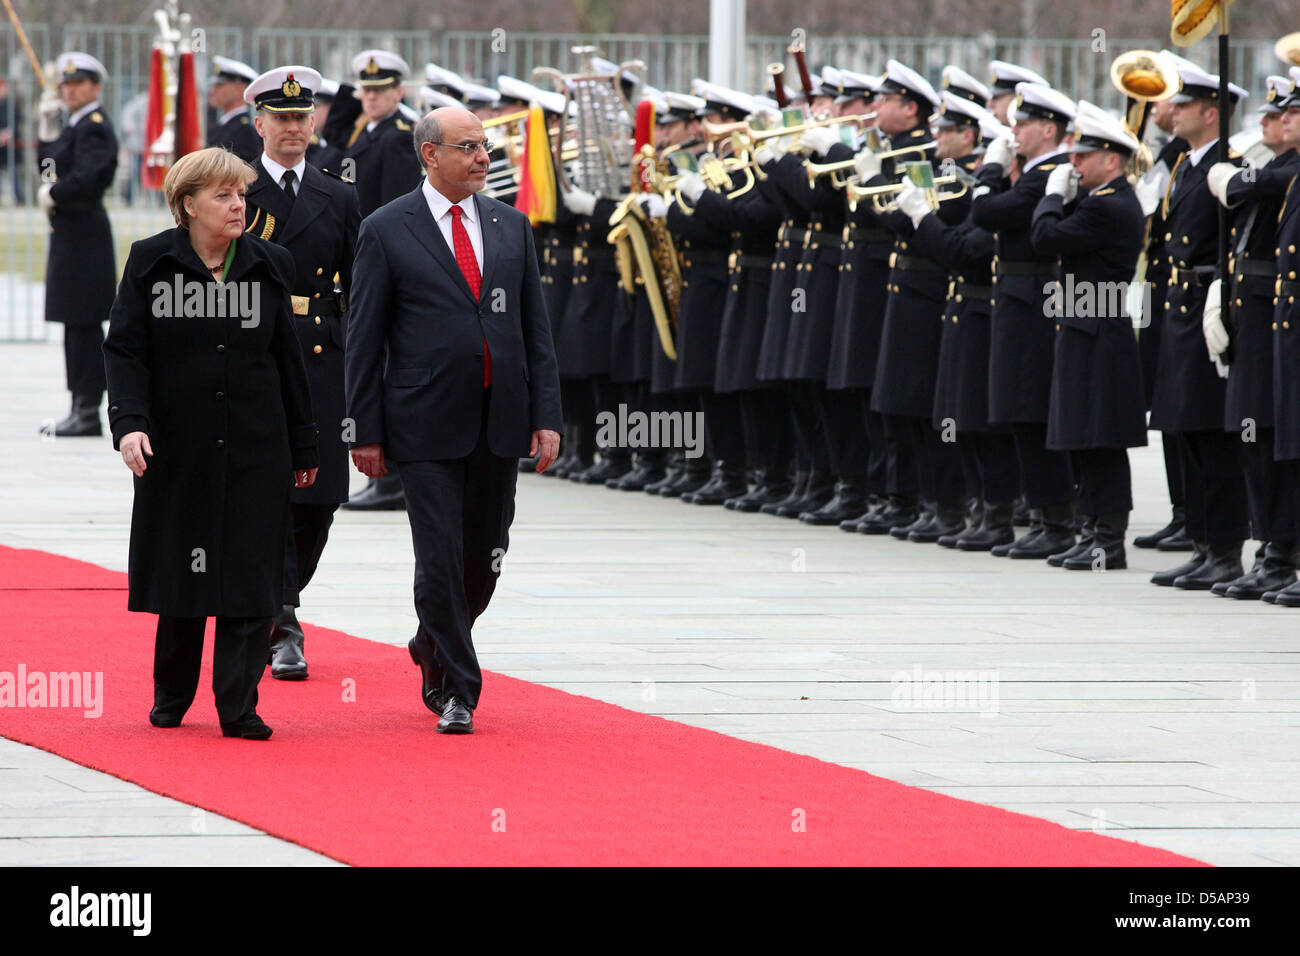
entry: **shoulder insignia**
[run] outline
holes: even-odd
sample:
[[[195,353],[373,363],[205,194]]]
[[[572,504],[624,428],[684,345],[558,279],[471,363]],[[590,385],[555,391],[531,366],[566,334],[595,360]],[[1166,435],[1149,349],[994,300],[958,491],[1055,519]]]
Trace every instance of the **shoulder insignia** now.
[[[912,131],[910,135],[913,139],[914,138],[925,136],[929,135],[926,130],[918,128]]]
[[[262,209],[255,207],[256,209],[253,218],[249,223],[245,230],[245,233],[251,233],[257,224],[258,220],[262,214]]]
[[[1228,159],[1233,160],[1241,158],[1241,154],[1236,150],[1230,147],[1228,151]]]
[[[395,124],[396,128],[400,131],[404,132],[408,132],[412,130],[412,126],[408,123],[401,119],[398,119]]]
[[[1035,167],[1035,170],[1040,170],[1046,172],[1055,169],[1060,163],[1044,163]]]
[[[240,117],[240,123],[243,125],[248,125],[250,121],[246,114]]]
[[[91,114],[89,118],[92,122],[99,123],[103,123],[103,115],[98,111],[96,111]]]
[[[265,220],[260,233],[257,233],[258,237],[264,240],[269,240],[275,228],[277,221],[275,216],[259,208],[252,219],[244,233],[254,233],[260,217],[265,216]]]
[[[1097,197],[1109,195],[1115,193],[1115,189],[1111,187],[1106,188],[1091,194],[1092,196]]]
[[[309,140],[309,145],[318,145],[320,140],[319,139],[319,135],[314,132]]]
[[[1172,190],[1179,167],[1187,158],[1189,153],[1185,151],[1179,154],[1170,172],[1169,179],[1165,191],[1161,206],[1161,212],[1162,218],[1168,218]]]

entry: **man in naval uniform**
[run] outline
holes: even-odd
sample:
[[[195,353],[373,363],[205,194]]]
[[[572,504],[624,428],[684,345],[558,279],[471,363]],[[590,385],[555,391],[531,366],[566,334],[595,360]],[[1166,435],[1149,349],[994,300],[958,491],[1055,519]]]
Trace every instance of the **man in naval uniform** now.
[[[251,164],[261,151],[262,143],[252,124],[244,95],[248,85],[257,78],[257,72],[246,63],[220,56],[213,56],[213,62],[218,71],[213,79],[209,93],[209,104],[217,110],[218,118],[209,131],[207,145],[227,149]]]

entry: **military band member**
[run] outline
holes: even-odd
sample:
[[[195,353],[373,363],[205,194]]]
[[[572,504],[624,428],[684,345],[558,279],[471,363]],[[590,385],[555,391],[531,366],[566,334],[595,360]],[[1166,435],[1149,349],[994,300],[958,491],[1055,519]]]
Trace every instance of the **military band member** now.
[[[1300,177],[1292,177],[1277,222],[1274,253],[1277,257],[1273,322],[1274,349],[1273,384],[1275,433],[1274,457],[1286,464],[1292,514],[1300,514],[1300,438],[1300,337],[1300,260]],[[1300,149],[1300,67],[1291,67],[1289,94],[1279,104],[1283,109],[1283,142],[1286,148]],[[1293,584],[1281,590],[1265,592],[1263,600],[1287,607],[1300,607],[1300,584]]]
[[[271,638],[272,678],[297,681],[308,677],[303,634],[294,611],[321,558],[336,509],[347,497],[349,479],[343,364],[347,301],[360,216],[355,187],[306,163],[305,154],[314,129],[314,95],[321,83],[319,72],[302,66],[285,66],[264,73],[248,86],[244,98],[256,110],[255,127],[265,146],[256,166],[258,177],[246,194],[246,232],[286,247],[293,256],[297,276],[292,287],[293,319],[308,375],[315,423],[319,426],[319,471],[314,485],[292,491],[286,549],[283,610],[274,618]]]
[[[1214,593],[1240,599],[1259,599],[1265,592],[1283,589],[1296,581],[1295,551],[1296,531],[1288,467],[1274,458],[1274,426],[1272,385],[1274,286],[1278,274],[1275,229],[1286,191],[1300,167],[1295,146],[1286,145],[1283,128],[1284,109],[1277,102],[1286,97],[1290,81],[1280,75],[1268,77],[1266,102],[1260,108],[1261,145],[1274,154],[1262,168],[1241,168],[1232,163],[1216,163],[1207,174],[1207,185],[1218,200],[1232,211],[1230,278],[1217,278],[1208,290],[1202,325],[1209,353],[1222,361],[1231,343],[1231,364],[1227,368],[1224,429],[1241,437],[1240,450],[1249,510],[1251,537],[1261,542],[1255,566],[1239,579],[1213,585]],[[1222,281],[1231,281],[1230,299],[1231,323],[1225,323],[1220,312],[1220,288]]]
[[[208,145],[228,149],[244,161],[252,163],[261,151],[262,143],[253,127],[244,95],[248,85],[257,78],[259,73],[246,63],[220,56],[213,56],[213,62],[217,69],[209,91],[209,104],[217,110],[218,116],[208,134]]]
[[[1186,530],[1196,548],[1190,561],[1152,577],[1153,584],[1205,591],[1221,581],[1232,581],[1242,575],[1241,548],[1248,531],[1238,438],[1224,431],[1226,387],[1206,351],[1202,320],[1207,291],[1215,276],[1218,256],[1218,206],[1208,188],[1207,177],[1217,148],[1220,108],[1230,109],[1246,92],[1229,83],[1229,104],[1218,103],[1219,79],[1188,63],[1178,69],[1182,87],[1174,99],[1174,133],[1188,141],[1189,151],[1175,164],[1164,202],[1165,240],[1172,270],[1164,305],[1165,312],[1149,427],[1175,436],[1186,501]]]
[[[37,159],[42,184],[38,192],[38,204],[49,218],[50,232],[46,271],[45,322],[63,324],[66,382],[73,399],[70,415],[52,427],[55,437],[96,436],[103,434],[99,410],[106,384],[102,348],[104,340],[103,324],[113,303],[117,281],[111,224],[103,205],[103,196],[112,183],[117,165],[118,144],[111,121],[100,103],[101,87],[108,74],[98,59],[81,52],[66,52],[57,57],[58,93],[41,96]],[[59,100],[69,112],[67,125],[58,129]]]
[[[1126,568],[1125,535],[1132,506],[1131,477],[1126,449],[1147,444],[1140,360],[1131,317],[1126,308],[1127,290],[1143,247],[1145,223],[1141,205],[1125,175],[1127,162],[1140,145],[1123,126],[1089,103],[1080,102],[1077,117],[1077,140],[1070,152],[1070,163],[1053,169],[1034,214],[1031,241],[1037,253],[1061,257],[1060,297],[1048,312],[1057,319],[1046,447],[1069,453],[1079,488],[1077,506],[1083,518],[1083,534],[1076,545],[1048,558],[1049,563],[1071,570],[1105,570]]]
[[[1015,437],[1022,489],[1030,506],[1040,513],[1036,524],[1013,543],[992,548],[993,555],[1040,560],[1073,547],[1073,482],[1067,455],[1046,447],[1054,347],[1054,326],[1044,315],[1044,287],[1057,279],[1057,257],[1034,250],[1030,237],[1032,218],[1051,172],[1069,160],[1061,145],[1076,108],[1069,98],[1045,85],[1024,82],[1017,84],[1013,110],[1015,141],[1005,138],[992,142],[976,175],[981,184],[973,193],[973,223],[997,234],[993,281],[995,293],[991,321],[989,423],[1010,425]],[[1018,154],[1022,162],[1020,176],[1012,186],[1008,175]]]
[[[990,66],[991,84],[986,105],[997,121],[1005,126],[1010,126],[1009,113],[1016,98],[1016,88],[1018,83],[1024,82],[1050,86],[1046,79],[1034,71],[1018,65],[995,59]]]
[[[386,51],[373,49],[364,51],[352,59],[351,68],[360,87],[360,114],[350,104],[349,115],[355,115],[354,125],[343,141],[341,165],[350,166],[363,219],[388,202],[411,191],[419,185],[421,173],[412,138],[413,125],[399,110],[404,93],[403,80],[409,72],[408,64],[399,56]],[[399,510],[405,507],[400,477],[396,467],[389,467],[382,477],[370,479],[366,487],[342,506],[349,510]]]

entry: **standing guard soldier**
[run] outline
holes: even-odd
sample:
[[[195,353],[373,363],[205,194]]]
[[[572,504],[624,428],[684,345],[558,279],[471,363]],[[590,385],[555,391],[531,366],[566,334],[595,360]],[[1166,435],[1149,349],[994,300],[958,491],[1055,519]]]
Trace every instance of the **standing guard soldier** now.
[[[1079,102],[1077,114],[1078,138],[1071,151],[1071,164],[1053,169],[1034,213],[1031,240],[1037,253],[1061,257],[1061,280],[1050,312],[1056,316],[1054,358],[1046,447],[1069,452],[1079,485],[1078,507],[1083,519],[1083,534],[1076,546],[1048,558],[1049,563],[1070,570],[1105,570],[1126,568],[1125,535],[1132,506],[1131,477],[1126,449],[1147,444],[1140,360],[1131,317],[1126,308],[1127,292],[1144,243],[1145,220],[1139,200],[1125,175],[1126,165],[1140,144],[1123,126],[1089,103]]]
[[[1216,279],[1208,290],[1202,326],[1209,351],[1221,363],[1230,342],[1232,347],[1225,397],[1225,430],[1241,437],[1240,452],[1246,487],[1252,537],[1262,542],[1254,568],[1238,579],[1213,585],[1214,593],[1239,599],[1259,599],[1264,593],[1289,587],[1296,579],[1296,522],[1287,465],[1274,458],[1273,373],[1273,323],[1275,284],[1278,274],[1275,230],[1286,192],[1300,167],[1296,147],[1285,142],[1283,127],[1284,109],[1277,103],[1287,96],[1290,80],[1281,76],[1268,76],[1266,102],[1260,107],[1261,145],[1276,154],[1261,168],[1241,168],[1232,163],[1215,163],[1206,177],[1211,193],[1232,212],[1230,279]],[[1225,323],[1220,313],[1220,282],[1230,281],[1231,323]],[[1230,338],[1226,325],[1234,330]]]
[[[355,188],[332,174],[324,173],[306,163],[305,154],[314,129],[314,95],[322,83],[318,71],[302,66],[284,66],[264,73],[248,86],[244,97],[256,110],[255,127],[265,146],[255,166],[259,176],[247,191],[246,232],[286,247],[293,255],[296,272],[292,293],[294,323],[307,371],[315,421],[319,428],[320,465],[314,485],[291,491],[289,530],[286,543],[283,610],[274,619],[271,637],[272,678],[297,681],[308,677],[303,634],[294,611],[321,558],[337,506],[347,499],[349,476],[348,444],[345,434],[344,350],[347,299],[360,216]]]
[[[1010,544],[992,548],[992,555],[1040,560],[1073,547],[1073,483],[1067,455],[1046,448],[1054,345],[1054,323],[1044,315],[1044,288],[1057,279],[1057,257],[1036,252],[1029,240],[1033,214],[1052,171],[1069,160],[1061,144],[1075,111],[1074,102],[1059,92],[1039,84],[1022,82],[1016,86],[1014,141],[1006,137],[992,142],[976,175],[981,185],[974,190],[973,223],[997,234],[993,281],[995,290],[991,325],[989,423],[1011,425],[1015,438],[1022,488],[1030,507],[1039,513],[1030,531]],[[1008,175],[1018,152],[1024,163],[1013,186]]]
[[[208,145],[227,149],[246,162],[252,163],[261,151],[262,143],[253,127],[245,97],[246,88],[258,77],[257,71],[245,63],[220,56],[213,56],[213,63],[218,71],[213,79],[209,93],[209,103],[220,113],[208,136]]]
[[[1247,92],[1229,83],[1229,104],[1219,103],[1219,79],[1188,63],[1178,68],[1182,88],[1174,98],[1174,133],[1186,139],[1190,148],[1174,168],[1164,202],[1165,241],[1173,269],[1164,304],[1165,313],[1149,427],[1172,434],[1176,439],[1186,501],[1186,528],[1195,548],[1191,561],[1152,577],[1152,584],[1207,591],[1216,583],[1242,577],[1241,549],[1248,532],[1245,485],[1236,438],[1224,431],[1226,388],[1206,350],[1202,320],[1207,291],[1216,274],[1218,257],[1218,208],[1208,187],[1207,174],[1214,161],[1210,154],[1217,148],[1220,109],[1230,110]]]
[[[353,100],[345,114],[331,119],[355,117],[352,128],[341,143],[343,152],[340,162],[345,166],[351,161],[360,214],[363,219],[385,204],[417,187],[420,181],[421,168],[413,147],[412,125],[399,110],[404,92],[402,81],[409,72],[408,64],[399,56],[385,50],[365,50],[352,59],[351,68],[358,80],[361,92],[359,115]],[[405,506],[400,477],[395,466],[387,465],[387,475],[370,479],[366,487],[342,506],[349,510],[402,510]],[[333,132],[339,124],[332,121],[329,139],[336,142],[339,135]],[[339,113],[342,102],[336,102],[331,114]]]
[[[103,195],[112,184],[117,165],[118,144],[112,125],[99,100],[106,69],[96,58],[82,52],[65,52],[55,61],[60,80],[57,97],[47,93],[41,100],[37,157],[42,183],[37,200],[51,223],[46,272],[45,322],[64,324],[65,379],[73,400],[70,415],[52,427],[57,437],[96,436],[103,434],[99,410],[106,386],[103,353],[104,325],[115,297],[117,278],[111,225],[103,204]],[[67,124],[60,132],[57,123],[59,98],[70,112]]]

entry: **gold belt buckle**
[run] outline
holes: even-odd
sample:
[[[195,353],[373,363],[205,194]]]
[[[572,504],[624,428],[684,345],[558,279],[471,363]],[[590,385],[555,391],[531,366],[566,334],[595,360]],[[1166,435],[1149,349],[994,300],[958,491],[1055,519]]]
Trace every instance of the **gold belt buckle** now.
[[[306,315],[309,311],[311,299],[307,296],[291,295],[292,309],[294,315]]]

